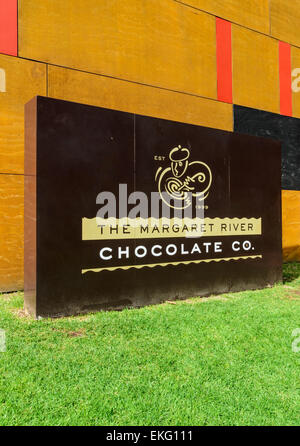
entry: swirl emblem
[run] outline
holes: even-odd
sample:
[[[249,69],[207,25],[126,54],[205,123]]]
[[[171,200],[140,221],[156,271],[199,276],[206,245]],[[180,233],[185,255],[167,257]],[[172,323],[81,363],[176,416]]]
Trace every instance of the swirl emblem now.
[[[177,209],[186,209],[192,204],[191,200],[192,196],[200,202],[207,198],[212,182],[212,174],[208,165],[200,161],[189,162],[190,152],[187,148],[183,148],[179,145],[170,151],[169,158],[172,164],[164,170],[160,167],[156,173],[156,180],[158,184],[158,190],[163,201],[165,203],[172,208]]]

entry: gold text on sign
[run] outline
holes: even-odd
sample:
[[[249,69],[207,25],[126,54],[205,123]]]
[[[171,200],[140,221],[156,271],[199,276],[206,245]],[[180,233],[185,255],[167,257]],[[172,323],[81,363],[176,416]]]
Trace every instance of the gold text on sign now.
[[[82,240],[105,240],[128,239],[146,239],[169,238],[192,238],[201,237],[261,235],[262,231],[262,225],[261,218],[203,218],[205,219],[194,218],[176,219],[178,218],[169,219],[165,218],[157,219],[152,218],[144,219],[139,218],[135,219],[124,218],[120,219],[113,218],[103,219],[95,217],[91,219],[85,218],[82,219]]]

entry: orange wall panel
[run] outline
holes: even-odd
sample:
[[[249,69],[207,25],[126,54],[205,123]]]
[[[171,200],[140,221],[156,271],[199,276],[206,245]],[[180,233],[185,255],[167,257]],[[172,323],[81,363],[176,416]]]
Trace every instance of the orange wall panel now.
[[[134,113],[189,123],[226,130],[233,130],[233,109],[232,105],[185,94],[160,89],[101,76],[53,66],[49,66],[48,77],[48,84],[49,96],[56,98],[89,104]]]
[[[276,38],[283,41],[290,43],[296,46],[300,46],[299,24],[300,22],[300,0],[270,0],[271,20],[271,35]]]
[[[269,18],[269,0],[178,0],[181,2],[204,11],[206,11],[217,16],[251,29],[259,31],[263,33],[269,34],[270,23]]]
[[[24,175],[8,175],[0,174],[0,291],[11,291],[23,288],[23,267],[24,263],[23,259],[24,235],[24,207],[23,203],[24,199]]]
[[[20,174],[24,173],[24,106],[34,95],[46,95],[46,65],[13,57],[0,54],[0,173],[9,173]]]
[[[300,261],[300,191],[294,191],[282,190],[282,210],[283,242],[283,256],[285,261],[293,261],[295,260]]]
[[[277,113],[280,113],[279,83],[279,57],[278,42],[270,37],[254,32],[236,25],[232,25],[233,68],[233,100],[234,104],[241,105]]]
[[[216,53],[215,18],[207,14],[194,10],[172,0],[159,1],[155,0],[142,1],[138,0],[91,0],[87,2],[83,0],[19,0],[19,55],[23,57],[91,72],[115,77],[212,98],[216,98]]]

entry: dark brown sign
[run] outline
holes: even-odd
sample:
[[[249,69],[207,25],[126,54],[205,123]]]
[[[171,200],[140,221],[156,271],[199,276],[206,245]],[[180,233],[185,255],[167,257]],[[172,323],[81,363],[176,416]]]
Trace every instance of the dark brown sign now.
[[[36,97],[26,105],[25,183],[25,308],[36,316],[59,316],[104,309],[116,309],[139,306],[192,296],[265,287],[281,280],[281,165],[280,143],[267,139],[243,135],[47,98]]]

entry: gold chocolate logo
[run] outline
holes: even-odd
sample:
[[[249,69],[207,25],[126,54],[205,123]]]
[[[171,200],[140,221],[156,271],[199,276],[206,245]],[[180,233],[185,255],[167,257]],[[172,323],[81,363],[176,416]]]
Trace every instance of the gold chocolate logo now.
[[[155,180],[158,184],[158,189],[161,199],[170,207],[174,209],[186,209],[192,204],[191,197],[195,197],[198,201],[202,201],[208,196],[212,181],[212,174],[208,165],[200,161],[189,161],[190,155],[189,149],[183,148],[180,145],[170,150],[169,157],[171,165],[165,169],[159,167],[155,176]]]

